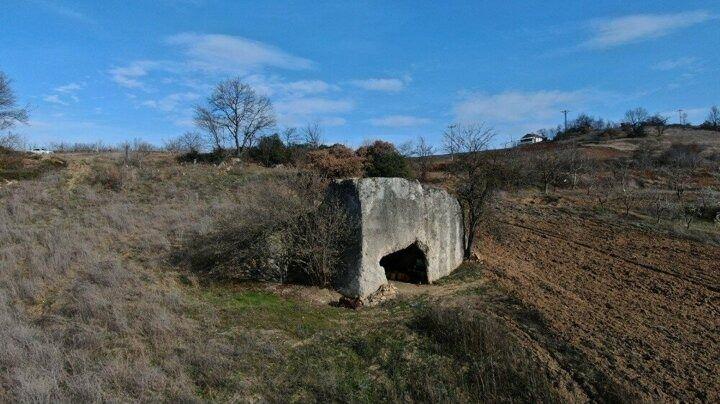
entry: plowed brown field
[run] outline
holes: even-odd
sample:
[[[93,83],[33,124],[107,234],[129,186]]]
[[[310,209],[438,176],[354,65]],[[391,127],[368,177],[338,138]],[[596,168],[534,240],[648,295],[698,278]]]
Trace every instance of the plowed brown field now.
[[[581,361],[611,384],[617,384],[640,400],[719,402],[720,395],[720,246],[652,229],[615,215],[600,214],[571,203],[543,202],[542,198],[517,198],[504,202],[498,210],[499,234],[484,237],[481,248],[481,259],[490,270],[488,276],[504,289],[541,314],[549,333],[535,335],[535,339],[548,350],[580,385],[590,386],[586,369],[577,366]]]

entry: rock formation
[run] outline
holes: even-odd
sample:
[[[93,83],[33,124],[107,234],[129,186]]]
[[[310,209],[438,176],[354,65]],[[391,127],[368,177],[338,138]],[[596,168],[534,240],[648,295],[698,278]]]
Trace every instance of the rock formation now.
[[[365,300],[387,283],[388,279],[416,283],[430,283],[449,274],[461,264],[463,256],[463,232],[461,208],[457,200],[445,191],[422,185],[418,182],[397,178],[365,178],[338,180],[330,187],[328,198],[338,201],[346,209],[350,223],[356,236],[345,253],[345,267],[338,279],[338,291],[350,298]]]

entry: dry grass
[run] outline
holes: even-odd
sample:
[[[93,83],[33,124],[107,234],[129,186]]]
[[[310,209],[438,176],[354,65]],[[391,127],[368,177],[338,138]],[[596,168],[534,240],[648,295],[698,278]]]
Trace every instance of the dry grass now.
[[[184,266],[241,273],[248,260],[238,260],[256,237],[248,223],[286,223],[279,219],[296,217],[306,200],[292,184],[298,173],[292,170],[237,166],[178,165],[166,154],[137,154],[126,162],[120,154],[68,156],[68,169],[47,172],[36,179],[0,186],[0,342],[0,401],[348,401],[352,402],[469,401],[557,401],[559,396],[533,353],[517,341],[517,331],[506,326],[500,318],[485,318],[464,306],[449,308],[415,298],[357,312],[280,297],[258,285],[233,283],[242,277],[226,276],[222,283],[197,281],[208,272],[185,270]],[[212,265],[222,241],[228,248],[220,266]]]
[[[130,191],[122,194],[94,184],[93,178],[77,179],[88,173],[85,162],[76,161],[66,173],[48,175],[37,181],[26,181],[0,189],[0,321],[5,331],[0,338],[0,380],[7,399],[24,401],[85,400],[94,401],[146,399],[190,399],[198,394],[196,376],[189,364],[199,346],[208,351],[200,324],[186,315],[193,309],[167,266],[166,259],[180,235],[200,230],[215,210],[229,203],[225,198],[180,190],[175,185],[162,181],[159,167],[119,168],[128,179],[125,185]],[[217,352],[204,358],[209,367],[225,353]],[[217,350],[233,350],[226,345]]]
[[[287,185],[295,172],[250,167],[177,165],[167,157],[149,155],[126,167],[117,155],[71,157],[67,170],[0,188],[0,322],[0,401],[245,401],[266,399],[272,401],[455,401],[476,397],[466,376],[458,378],[456,368],[467,365],[466,359],[436,343],[434,330],[417,328],[418,309],[404,302],[359,313],[328,306],[321,307],[267,293],[253,286],[196,282],[196,274],[176,269],[174,261],[192,240],[205,239],[216,231],[218,223],[276,216],[284,209],[295,215],[297,208],[288,196],[300,192]],[[121,178],[117,186],[108,186],[108,178]],[[282,204],[277,203],[280,189],[287,191]]]

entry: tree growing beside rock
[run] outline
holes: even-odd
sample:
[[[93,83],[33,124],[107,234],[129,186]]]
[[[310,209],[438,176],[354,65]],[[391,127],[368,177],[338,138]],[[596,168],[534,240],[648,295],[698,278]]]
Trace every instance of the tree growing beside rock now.
[[[500,185],[502,179],[497,175],[498,171],[490,158],[485,153],[495,135],[495,131],[483,124],[453,124],[444,132],[444,142],[447,152],[454,154],[454,159],[449,168],[453,178],[455,192],[463,211],[464,243],[464,259],[471,259],[475,247],[477,234],[488,204]]]

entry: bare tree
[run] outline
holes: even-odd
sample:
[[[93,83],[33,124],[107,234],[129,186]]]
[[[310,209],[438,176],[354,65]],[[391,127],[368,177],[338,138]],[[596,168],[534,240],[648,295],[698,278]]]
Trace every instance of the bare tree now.
[[[530,157],[532,170],[531,176],[535,177],[541,186],[541,188],[545,194],[549,193],[551,185],[557,185],[563,174],[563,166],[564,162],[559,151],[557,150],[546,150],[548,151],[535,153]]]
[[[10,129],[19,123],[27,123],[28,118],[27,108],[18,107],[15,94],[11,87],[11,81],[4,73],[0,71],[0,130],[5,130]]]
[[[313,149],[318,149],[323,142],[323,130],[318,121],[313,121],[315,122],[308,123],[304,129],[303,127],[303,134],[305,142]]]
[[[656,220],[656,224],[660,224],[661,221],[664,214],[670,211],[671,206],[666,194],[662,191],[657,189],[651,189],[651,196],[650,211],[652,215]]]
[[[613,180],[609,176],[601,175],[603,176],[599,175],[592,177],[592,188],[595,193],[595,198],[597,201],[599,207],[604,210],[606,208],[611,196],[613,185]]]
[[[633,206],[635,198],[635,190],[632,186],[631,170],[629,164],[622,164],[613,169],[613,179],[615,183],[615,189],[616,199],[623,205],[625,216],[628,216],[630,211]]]
[[[226,139],[225,134],[220,126],[220,117],[215,116],[208,108],[200,106],[195,106],[195,112],[194,123],[208,135],[208,144],[210,144],[213,150],[217,152],[223,152]]]
[[[669,118],[660,114],[656,114],[646,119],[645,124],[654,128],[658,139],[660,141],[664,133],[668,127]]]
[[[495,135],[494,131],[483,124],[456,124],[448,127],[444,135],[445,147],[448,152],[456,157],[451,167],[451,171],[455,178],[455,190],[463,210],[464,244],[464,258],[468,259],[472,257],[476,242],[476,236],[486,209],[487,204],[498,188],[500,183],[493,160],[484,155]]]
[[[0,148],[3,148],[15,150],[19,150],[24,149],[26,144],[25,139],[21,136],[15,133],[8,133],[4,135],[0,134]]]
[[[457,124],[450,124],[444,133],[443,140],[443,145],[448,154],[450,154],[451,160],[454,160],[455,155],[458,151],[459,145],[458,147],[459,140],[456,138],[460,136],[460,131]]]
[[[290,147],[296,144],[298,140],[299,136],[298,138],[297,128],[293,127],[288,127],[282,130],[282,139],[286,147]]]
[[[649,117],[648,111],[641,107],[640,107],[626,111],[624,121],[625,123],[635,127],[644,123]]]
[[[204,142],[199,132],[189,131],[184,133],[176,138],[170,141],[166,145],[166,149],[171,151],[182,152],[199,152],[203,147]]]
[[[427,181],[427,175],[429,171],[430,162],[430,158],[433,154],[434,150],[433,146],[429,144],[423,136],[420,136],[413,150],[412,155],[416,156],[417,158],[421,181]]]
[[[276,121],[269,98],[259,95],[248,85],[243,83],[238,77],[219,83],[207,101],[207,108],[196,108],[196,123],[207,131],[211,132],[211,125],[215,125],[233,141],[236,157],[241,157],[246,148],[250,147],[255,139],[265,131],[273,127]]]
[[[720,128],[720,108],[717,107],[719,106],[712,106],[706,120],[706,124],[711,127],[715,130],[719,130]]]
[[[581,175],[587,170],[590,163],[585,153],[582,152],[577,142],[571,142],[569,145],[559,151],[560,168],[568,177],[571,183],[571,188],[575,189],[579,182]]]
[[[415,144],[412,140],[408,140],[396,146],[397,151],[403,156],[407,158],[413,157],[415,154],[416,148]]]

